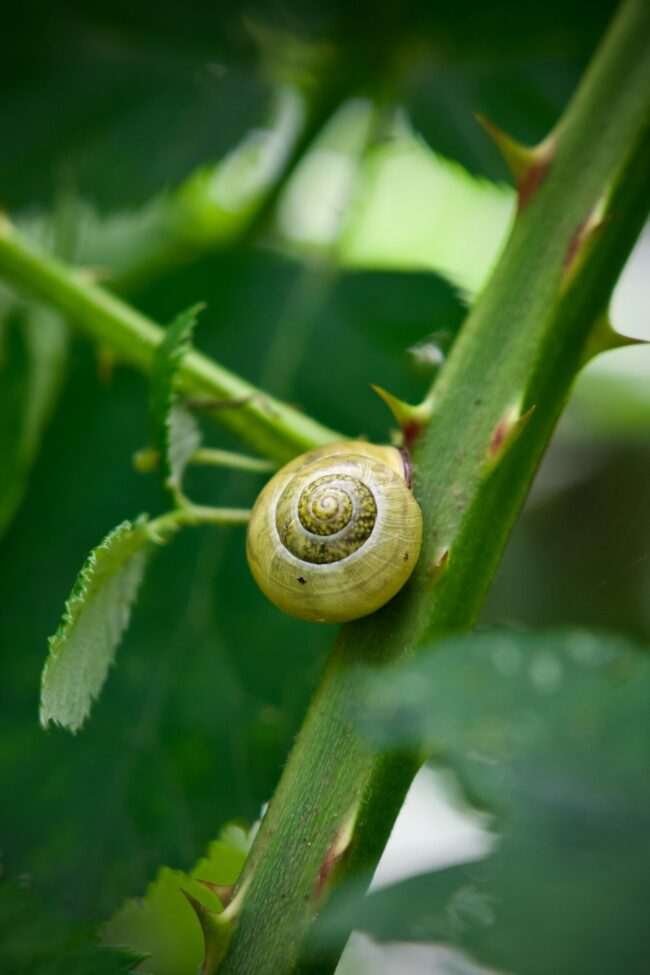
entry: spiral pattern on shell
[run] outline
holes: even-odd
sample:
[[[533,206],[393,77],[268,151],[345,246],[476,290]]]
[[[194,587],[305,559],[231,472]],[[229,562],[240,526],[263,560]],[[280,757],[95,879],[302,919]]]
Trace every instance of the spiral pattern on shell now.
[[[345,621],[365,615],[382,606],[402,587],[416,565],[421,539],[421,512],[405,480],[404,460],[397,449],[353,441],[316,449],[291,462],[271,479],[257,500],[252,513],[247,542],[248,561],[258,585],[275,604],[292,615],[316,621]]]
[[[295,556],[310,563],[327,564],[337,562],[347,557],[363,545],[372,533],[377,518],[377,506],[371,490],[361,481],[344,474],[333,474],[320,477],[305,486],[299,496],[296,510],[292,484],[288,485],[279,500],[276,511],[276,526],[280,540],[287,550]]]

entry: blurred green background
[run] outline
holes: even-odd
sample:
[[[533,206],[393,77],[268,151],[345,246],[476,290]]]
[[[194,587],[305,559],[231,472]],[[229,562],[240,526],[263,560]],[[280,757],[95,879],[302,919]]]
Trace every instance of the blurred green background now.
[[[89,263],[162,324],[195,301],[207,301],[195,342],[220,362],[345,434],[388,439],[391,419],[368,385],[375,382],[409,401],[423,394],[500,248],[512,217],[513,197],[506,170],[472,113],[481,111],[524,142],[544,137],[566,103],[615,5],[610,2],[480,3],[372,5],[295,1],[279,4],[26,4],[3,15],[3,56],[0,62],[0,199],[5,208],[64,255]],[[154,480],[132,470],[131,455],[148,441],[146,380],[124,367],[109,368],[91,345],[48,320],[52,345],[33,340],[40,312],[3,291],[0,296],[0,493],[5,529],[0,545],[0,845],[5,879],[26,889],[35,902],[82,921],[103,921],[125,897],[141,894],[162,864],[188,869],[228,820],[254,821],[268,800],[321,668],[333,631],[288,619],[266,602],[248,576],[241,530],[187,532],[158,555],[147,576],[115,669],[87,725],[77,737],[37,726],[39,680],[47,643],[83,558],[111,527],[141,511],[160,512],[165,502]],[[570,623],[611,627],[643,639],[650,635],[650,363],[643,349],[603,357],[583,376],[499,571],[482,620],[537,626]],[[648,338],[647,243],[630,268],[616,305],[620,329]],[[252,475],[202,471],[191,481],[192,495],[216,504],[248,505],[263,482]],[[33,915],[0,907],[0,924],[33,939]],[[17,949],[12,971],[58,971],[52,961],[32,962]],[[209,444],[236,446],[220,429],[205,427]]]

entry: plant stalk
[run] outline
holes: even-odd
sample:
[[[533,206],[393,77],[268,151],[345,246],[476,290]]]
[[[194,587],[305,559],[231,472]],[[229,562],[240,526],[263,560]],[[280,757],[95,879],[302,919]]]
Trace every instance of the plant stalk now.
[[[161,327],[110,292],[89,280],[88,276],[67,266],[35,245],[6,218],[0,214],[0,274],[6,281],[54,308],[98,342],[107,344],[119,357],[146,373],[151,370],[154,354],[164,335]],[[220,408],[209,411],[215,420],[240,437],[248,446],[276,463],[282,463],[315,446],[341,439],[340,435],[263,392],[202,354],[191,350],[184,358],[179,371],[179,382],[182,394],[217,402]]]
[[[473,307],[432,393],[433,415],[416,440],[412,455],[415,492],[424,512],[423,550],[411,581],[394,600],[376,614],[343,627],[240,878],[245,893],[228,953],[219,967],[219,975],[282,975],[334,972],[343,944],[315,950],[314,923],[332,891],[346,879],[371,876],[420,760],[419,755],[386,755],[364,737],[357,722],[366,702],[368,676],[392,662],[412,656],[439,635],[470,628],[476,620],[511,529],[579,369],[596,320],[604,313],[618,276],[643,225],[650,203],[650,5],[646,0],[630,0],[620,10],[566,112],[549,140],[536,152],[528,187],[509,241],[490,282]],[[590,216],[605,199],[605,221],[587,234]]]

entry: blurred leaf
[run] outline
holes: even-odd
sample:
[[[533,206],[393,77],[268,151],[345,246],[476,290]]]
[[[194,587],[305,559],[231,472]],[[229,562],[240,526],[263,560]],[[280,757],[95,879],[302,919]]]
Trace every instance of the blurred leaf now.
[[[195,975],[201,964],[204,952],[203,936],[195,913],[184,895],[183,890],[212,911],[219,911],[223,907],[218,898],[199,881],[205,881],[227,887],[234,883],[242,867],[252,839],[249,833],[238,826],[231,825],[222,830],[219,839],[210,844],[207,855],[188,873],[163,867],[142,900],[131,900],[122,905],[104,928],[102,940],[105,945],[128,948],[146,959],[135,969],[143,975]]]
[[[61,183],[68,183],[101,206],[131,206],[183,179],[192,169],[222,155],[256,123],[266,104],[266,87],[255,75],[255,46],[235,8],[203,15],[196,6],[179,17],[170,2],[162,5],[145,21],[111,3],[88,6],[63,1],[52,19],[47,3],[36,2],[10,12],[3,27],[8,44],[0,69],[0,113],[4,131],[12,134],[0,146],[0,181],[4,203],[14,207],[49,201]]]
[[[439,759],[455,770],[473,801],[494,811],[501,838],[496,852],[483,860],[416,877],[368,897],[358,910],[356,925],[382,938],[449,942],[472,953],[480,962],[521,975],[572,974],[644,971],[648,947],[647,919],[650,897],[647,864],[650,851],[650,658],[647,651],[620,637],[573,631],[532,634],[500,631],[446,639],[419,659],[374,681],[375,696],[369,730],[388,746],[426,743]]]
[[[33,890],[4,880],[0,885],[0,970],[8,975],[126,975],[133,963],[133,956],[122,951],[99,946],[94,929],[68,917],[51,901],[40,900]]]
[[[332,248],[343,267],[438,273],[467,294],[474,294],[485,280],[503,244],[514,212],[515,195],[512,189],[472,175],[463,166],[433,153],[409,124],[402,111],[386,124],[384,137],[359,159],[355,140],[368,124],[368,103],[350,102],[339,111],[326,131],[299,165],[279,204],[276,225],[280,246],[304,260],[306,254],[330,255]]]
[[[60,319],[43,308],[24,304],[3,291],[0,295],[0,453],[2,460],[0,467],[0,535],[5,530],[22,497],[28,475],[61,383],[67,345],[66,330]]]
[[[192,416],[183,408],[176,404],[177,395],[175,388],[176,378],[181,362],[190,348],[192,332],[196,324],[198,314],[204,305],[196,305],[177,316],[166,330],[163,340],[156,351],[151,378],[150,405],[153,447],[160,453],[162,472],[166,486],[179,489],[184,469],[200,442],[200,432]]]
[[[75,732],[81,727],[104,683],[116,649],[128,624],[131,609],[142,580],[150,540],[146,530],[147,518],[143,516],[133,523],[126,521],[113,530],[88,556],[74,585],[57,632],[49,641],[49,654],[42,676],[40,720],[44,728],[52,721]]]
[[[157,279],[171,266],[180,265],[206,250],[231,243],[243,232],[282,174],[304,124],[305,104],[298,91],[284,86],[272,90],[270,106],[263,124],[248,132],[215,163],[205,161],[177,186],[165,189],[139,207],[102,213],[90,202],[78,207],[77,229],[80,241],[79,261],[101,269],[119,288],[129,290],[149,277]]]

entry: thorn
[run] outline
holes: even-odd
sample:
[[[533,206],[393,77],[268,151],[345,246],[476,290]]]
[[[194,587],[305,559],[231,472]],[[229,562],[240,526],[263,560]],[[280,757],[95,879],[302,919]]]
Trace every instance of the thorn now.
[[[235,884],[225,885],[218,884],[205,880],[196,878],[198,883],[202,884],[207,889],[217,896],[224,908],[231,902],[235,888]]]
[[[428,571],[429,578],[431,582],[435,581],[445,571],[448,566],[449,554],[449,549],[445,547],[446,548],[439,549],[437,554],[429,566]]]
[[[211,911],[184,888],[179,888],[194,911],[201,927],[204,940],[204,958],[201,970],[201,975],[214,975],[220,963],[225,956],[233,931],[232,919],[224,917],[224,915]]]
[[[522,415],[518,407],[512,407],[506,412],[495,428],[490,441],[487,460],[490,467],[494,466],[500,461],[507,450],[515,441],[535,411],[537,406],[533,405]]]
[[[321,864],[312,895],[313,899],[319,901],[335,869],[349,851],[352,843],[359,805],[356,803],[330,845]]]
[[[514,178],[518,193],[518,206],[521,211],[530,200],[543,181],[548,171],[555,148],[554,136],[550,136],[535,147],[525,146],[510,136],[488,118],[479,112],[474,116],[495,142]]]
[[[603,313],[596,321],[583,351],[580,365],[584,366],[594,358],[604,352],[625,347],[647,344],[647,340],[627,336],[615,331],[607,313]]]
[[[388,407],[399,425],[403,438],[403,446],[410,449],[417,438],[431,418],[433,411],[433,403],[431,394],[420,404],[416,406],[411,405],[401,400],[381,387],[370,383],[372,389],[378,394]]]
[[[604,228],[611,220],[611,214],[606,214],[606,199],[602,198],[587,216],[580,222],[569,243],[564,260],[563,275],[561,287],[564,291],[575,277],[584,263],[587,256],[591,251],[596,240]]]

